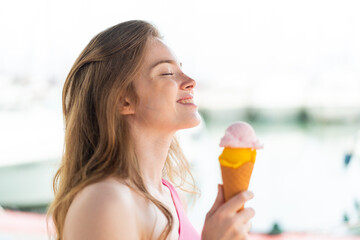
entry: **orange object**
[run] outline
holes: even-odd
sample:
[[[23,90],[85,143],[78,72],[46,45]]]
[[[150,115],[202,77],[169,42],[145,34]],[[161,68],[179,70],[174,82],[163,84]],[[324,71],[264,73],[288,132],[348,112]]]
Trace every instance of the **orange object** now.
[[[221,168],[225,201],[227,201],[239,192],[247,190],[248,188],[254,165],[256,156],[256,150],[251,148],[224,148],[223,153],[219,156],[219,160]],[[243,207],[239,210],[243,209]]]

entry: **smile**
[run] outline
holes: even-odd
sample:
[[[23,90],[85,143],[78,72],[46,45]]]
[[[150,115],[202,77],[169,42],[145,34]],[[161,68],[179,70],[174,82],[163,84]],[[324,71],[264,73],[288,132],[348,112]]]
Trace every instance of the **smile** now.
[[[190,99],[182,99],[178,100],[178,103],[185,104],[193,104],[194,102],[192,98],[188,98]]]

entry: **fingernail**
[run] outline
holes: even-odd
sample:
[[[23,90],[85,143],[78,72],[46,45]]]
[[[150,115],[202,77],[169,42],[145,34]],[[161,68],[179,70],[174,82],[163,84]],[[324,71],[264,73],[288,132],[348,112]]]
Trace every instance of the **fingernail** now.
[[[252,199],[254,196],[254,194],[250,191],[246,191],[245,194],[248,199]]]

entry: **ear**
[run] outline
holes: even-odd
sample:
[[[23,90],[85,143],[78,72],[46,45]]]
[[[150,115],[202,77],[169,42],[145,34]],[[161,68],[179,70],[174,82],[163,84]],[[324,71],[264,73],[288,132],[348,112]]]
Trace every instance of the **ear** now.
[[[130,115],[135,113],[134,105],[130,100],[130,99],[126,97],[123,101],[123,103],[121,107],[120,113],[123,115]]]

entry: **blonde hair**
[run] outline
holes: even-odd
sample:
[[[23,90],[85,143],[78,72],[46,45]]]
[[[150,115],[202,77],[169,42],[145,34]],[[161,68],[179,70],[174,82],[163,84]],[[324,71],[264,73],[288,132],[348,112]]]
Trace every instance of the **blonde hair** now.
[[[110,176],[128,180],[132,188],[140,193],[158,207],[167,219],[168,223],[160,235],[160,239],[166,239],[173,226],[173,217],[168,209],[148,192],[141,176],[137,159],[135,155],[129,132],[129,126],[124,116],[120,113],[125,97],[129,97],[137,104],[138,99],[133,85],[133,81],[142,66],[147,42],[150,37],[160,38],[158,30],[152,25],[144,21],[134,20],[121,23],[109,28],[95,36],[87,45],[75,62],[68,75],[64,84],[62,100],[65,129],[65,143],[61,164],[54,178],[53,183],[55,197],[48,211],[48,216],[52,216],[56,231],[56,239],[62,239],[65,219],[68,210],[76,194],[88,185],[102,180]],[[186,177],[190,176],[193,183],[193,178],[189,170],[189,165],[184,156],[175,136],[169,149],[162,176],[167,178],[171,181],[181,180],[181,185],[186,181]]]

